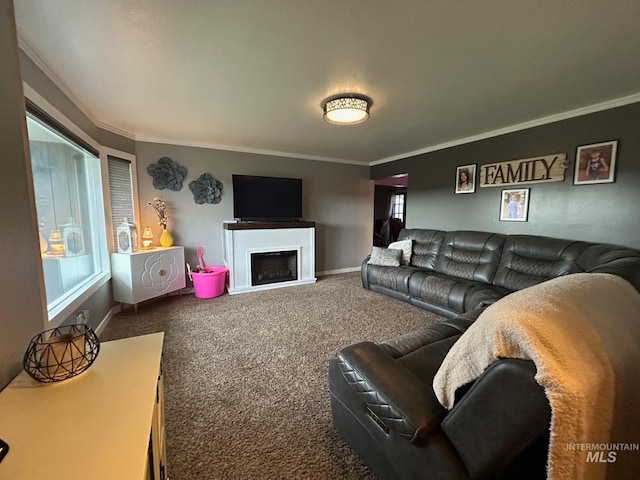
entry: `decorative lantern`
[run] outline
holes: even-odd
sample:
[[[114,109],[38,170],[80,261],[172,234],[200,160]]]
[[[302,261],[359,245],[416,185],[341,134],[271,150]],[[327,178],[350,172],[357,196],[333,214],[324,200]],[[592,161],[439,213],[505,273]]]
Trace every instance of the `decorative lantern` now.
[[[143,228],[143,229],[141,237],[142,241],[142,245],[141,248],[144,249],[152,249],[153,247],[153,237],[154,239],[153,233],[150,227],[146,225]]]
[[[49,239],[49,244],[48,255],[57,256],[64,256],[65,247],[60,230],[56,229],[50,230]]]
[[[62,226],[62,234],[65,250],[65,256],[76,256],[85,254],[84,247],[84,240],[83,229],[76,224],[73,218],[70,218],[70,222]]]
[[[118,253],[132,253],[138,251],[138,235],[136,225],[129,222],[127,217],[124,217],[123,223],[116,228],[116,233]]]

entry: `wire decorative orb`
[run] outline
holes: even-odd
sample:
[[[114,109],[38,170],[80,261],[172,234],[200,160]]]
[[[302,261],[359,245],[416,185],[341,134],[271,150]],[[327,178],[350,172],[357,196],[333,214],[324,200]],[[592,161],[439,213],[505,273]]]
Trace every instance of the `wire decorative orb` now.
[[[88,369],[95,360],[100,350],[100,342],[94,331],[86,323],[76,325],[67,325],[44,331],[32,338],[23,359],[23,367],[30,376],[39,382],[48,383],[61,381],[78,375]]]

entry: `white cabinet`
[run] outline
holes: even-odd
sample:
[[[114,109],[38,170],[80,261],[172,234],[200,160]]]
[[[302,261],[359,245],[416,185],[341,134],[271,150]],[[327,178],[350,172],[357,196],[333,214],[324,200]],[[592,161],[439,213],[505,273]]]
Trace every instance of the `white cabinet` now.
[[[63,294],[87,279],[94,271],[92,259],[91,255],[81,255],[69,257],[60,257],[48,255],[42,255],[43,272],[45,279],[46,294],[48,303],[63,295]]]
[[[113,297],[116,302],[133,304],[136,312],[138,303],[185,288],[186,280],[184,253],[184,247],[159,247],[152,250],[144,250],[129,254],[119,253],[111,253]]]
[[[23,371],[0,393],[0,436],[11,446],[0,466],[0,479],[23,480],[43,479],[56,480],[143,480],[150,477],[156,480],[168,479],[166,463],[166,447],[163,410],[162,351],[164,332],[102,343],[98,357],[90,368],[76,377],[52,384],[42,384],[35,381]]]

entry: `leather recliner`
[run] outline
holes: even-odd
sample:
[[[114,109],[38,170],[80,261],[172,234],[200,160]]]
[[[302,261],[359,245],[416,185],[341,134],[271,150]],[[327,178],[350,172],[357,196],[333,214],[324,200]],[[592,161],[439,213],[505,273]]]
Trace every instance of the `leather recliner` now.
[[[535,367],[531,361],[507,359],[494,363],[466,392],[458,391],[459,399],[449,412],[438,402],[432,388],[433,378],[450,348],[472,322],[466,318],[456,318],[380,344],[363,342],[345,348],[330,362],[329,375],[333,426],[378,478],[453,479],[478,478],[544,478],[550,409],[543,391],[534,379]]]
[[[640,291],[640,252],[623,247],[524,235],[502,236],[479,232],[443,232],[432,230],[408,230],[399,237],[414,240],[414,256],[410,265],[401,267],[377,267],[362,263],[363,287],[407,301],[449,317],[441,322],[381,343],[363,342],[343,348],[329,364],[329,389],[334,428],[379,479],[524,479],[545,478],[551,412],[544,391],[535,381],[536,367],[530,360],[502,359],[490,365],[477,380],[457,390],[453,409],[447,410],[438,402],[432,387],[433,379],[448,351],[488,305],[509,293],[561,275],[579,272],[598,272],[620,275]],[[439,283],[440,291],[412,290],[422,298],[412,295],[411,285],[414,275],[423,280],[433,274]],[[462,264],[476,261],[495,266],[493,276],[470,278],[466,273],[474,270]],[[459,296],[450,303],[443,292]],[[438,257],[442,251],[448,257],[447,263]],[[430,305],[427,293],[435,303]],[[463,278],[454,275],[462,271]]]

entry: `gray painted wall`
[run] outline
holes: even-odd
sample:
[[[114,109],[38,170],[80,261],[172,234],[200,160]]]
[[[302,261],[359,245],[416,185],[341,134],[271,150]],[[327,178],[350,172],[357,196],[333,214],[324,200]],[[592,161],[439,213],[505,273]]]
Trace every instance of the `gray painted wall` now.
[[[2,227],[0,231],[0,261],[3,273],[0,277],[0,366],[0,391],[22,369],[22,358],[31,338],[42,330],[46,311],[42,279],[42,269],[39,252],[37,223],[33,198],[22,86],[20,72],[12,1],[0,0],[0,100],[0,144],[2,148],[2,159],[3,173],[0,177],[0,204],[2,208]]]
[[[131,139],[100,128],[78,108],[56,84],[21,50],[20,55],[20,60],[22,77],[28,85],[41,95],[61,113],[93,139],[102,145],[132,154],[135,154],[135,142]]]
[[[637,209],[640,199],[640,103],[612,109],[413,157],[375,166],[371,170],[372,178],[377,179],[404,172],[409,174],[407,201],[407,226],[413,228],[430,228],[448,230],[478,230],[511,234],[520,233],[611,243],[640,248],[640,214]],[[476,194],[454,195],[454,187],[456,166],[476,163],[478,165],[557,153],[565,152],[572,165],[567,171],[564,182],[522,185],[530,188],[529,222],[499,222],[500,188],[476,188]],[[576,147],[596,143],[618,139],[617,173],[615,183],[573,186],[573,178]]]
[[[358,267],[371,248],[373,186],[369,178],[369,167],[191,147],[141,142],[136,142],[141,222],[153,227],[156,244],[161,232],[153,208],[144,206],[156,196],[163,198],[168,205],[169,229],[174,237],[174,244],[185,246],[186,260],[192,265],[197,263],[195,247],[203,246],[205,263],[222,265],[221,222],[233,219],[232,174],[244,174],[303,178],[303,214],[306,220],[316,221],[316,272],[323,272]],[[180,191],[156,190],[146,170],[147,166],[158,161],[164,155],[187,168],[187,176]],[[224,184],[222,203],[201,205],[195,203],[187,184],[207,172]]]

